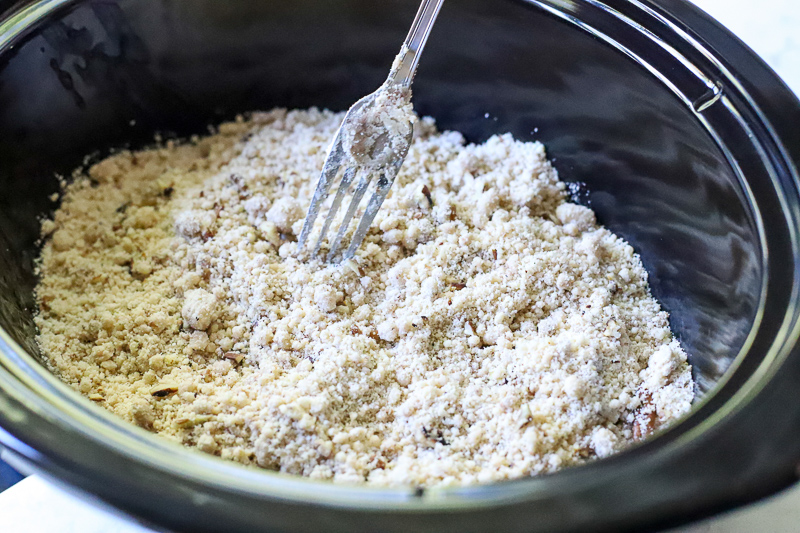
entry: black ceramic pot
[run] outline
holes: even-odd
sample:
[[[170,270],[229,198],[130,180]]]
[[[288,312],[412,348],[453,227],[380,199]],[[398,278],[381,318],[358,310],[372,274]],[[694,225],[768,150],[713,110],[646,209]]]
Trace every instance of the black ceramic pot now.
[[[214,0],[44,1],[13,6],[0,2],[7,11],[0,19],[0,427],[0,440],[15,458],[81,492],[160,527],[182,531],[500,532],[621,531],[674,525],[754,500],[787,486],[797,478],[800,455],[800,354],[798,350],[800,105],[778,78],[730,33],[683,0],[448,0],[432,35],[415,84],[416,109],[478,142],[499,131],[544,142],[563,180],[582,184],[578,198],[595,209],[601,222],[633,244],[648,268],[653,292],[672,315],[672,326],[690,355],[698,385],[697,405],[685,420],[643,444],[611,458],[539,478],[456,489],[428,490],[345,487],[244,468],[180,447],[125,424],[61,384],[39,363],[32,320],[38,218],[55,208],[47,197],[57,189],[56,172],[67,173],[88,154],[149,143],[155,130],[186,137],[239,112],[283,106],[344,108],[382,82],[416,9],[417,0]]]

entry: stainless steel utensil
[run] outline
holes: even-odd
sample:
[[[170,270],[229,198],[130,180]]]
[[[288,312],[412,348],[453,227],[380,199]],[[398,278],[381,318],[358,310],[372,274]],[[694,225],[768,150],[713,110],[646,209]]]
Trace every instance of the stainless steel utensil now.
[[[423,0],[407,36],[384,84],[376,91],[360,99],[350,108],[333,140],[307,214],[298,242],[298,250],[303,250],[323,204],[328,197],[341,168],[346,167],[312,253],[316,256],[343,201],[356,177],[361,176],[327,255],[327,261],[333,261],[345,235],[364,195],[374,178],[378,176],[376,186],[347,249],[340,260],[352,258],[361,243],[393,183],[408,151],[412,138],[413,124],[409,121],[404,130],[388,128],[386,123],[375,118],[396,111],[386,106],[407,104],[410,97],[410,89],[420,56],[444,0]],[[359,129],[369,129],[367,149],[355,155],[347,140],[360,135]]]

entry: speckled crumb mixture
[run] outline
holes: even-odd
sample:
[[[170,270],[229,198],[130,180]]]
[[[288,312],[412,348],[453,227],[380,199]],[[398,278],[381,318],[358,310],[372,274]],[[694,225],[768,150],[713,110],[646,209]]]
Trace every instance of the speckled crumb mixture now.
[[[482,482],[539,474],[612,454],[688,412],[694,390],[686,355],[668,329],[667,316],[649,293],[646,273],[632,247],[596,223],[592,210],[566,202],[565,189],[539,143],[519,143],[509,135],[495,136],[482,145],[466,145],[458,132],[438,133],[430,120],[420,120],[406,162],[355,259],[336,267],[297,256],[296,240],[329,143],[343,115],[315,110],[286,112],[280,109],[221,126],[218,134],[189,143],[109,157],[67,185],[53,220],[44,221],[38,300],[39,344],[59,376],[91,399],[143,428],[217,456],[271,469],[334,481],[428,486]]]

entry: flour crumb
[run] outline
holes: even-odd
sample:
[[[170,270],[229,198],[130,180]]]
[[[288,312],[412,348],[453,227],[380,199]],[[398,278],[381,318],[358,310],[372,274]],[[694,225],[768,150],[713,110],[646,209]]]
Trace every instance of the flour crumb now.
[[[298,201],[293,198],[278,198],[269,210],[266,215],[267,220],[273,223],[279,231],[287,233],[292,231],[293,225],[304,217],[304,211]]]
[[[182,309],[182,314],[183,318],[189,327],[198,330],[204,330],[208,328],[215,316],[217,305],[217,300],[215,296],[203,289],[194,289],[186,292],[184,296],[185,300]]]

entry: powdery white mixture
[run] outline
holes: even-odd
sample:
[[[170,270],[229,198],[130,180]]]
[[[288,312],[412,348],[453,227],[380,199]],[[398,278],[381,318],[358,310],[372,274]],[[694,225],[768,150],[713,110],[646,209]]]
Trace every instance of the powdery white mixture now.
[[[649,294],[645,269],[629,244],[596,224],[592,210],[565,201],[565,193],[540,144],[516,142],[510,135],[495,136],[482,145],[465,145],[460,133],[437,133],[430,120],[421,120],[405,164],[356,257],[339,267],[296,258],[296,240],[329,143],[344,115],[315,110],[286,112],[280,109],[221,126],[218,134],[186,144],[132,153],[124,151],[98,163],[67,186],[54,219],[45,221],[38,290],[40,345],[56,372],[69,384],[125,419],[184,444],[242,463],[335,481],[428,486],[482,482],[539,474],[612,454],[688,412],[694,389],[686,356],[668,328],[667,315]]]

